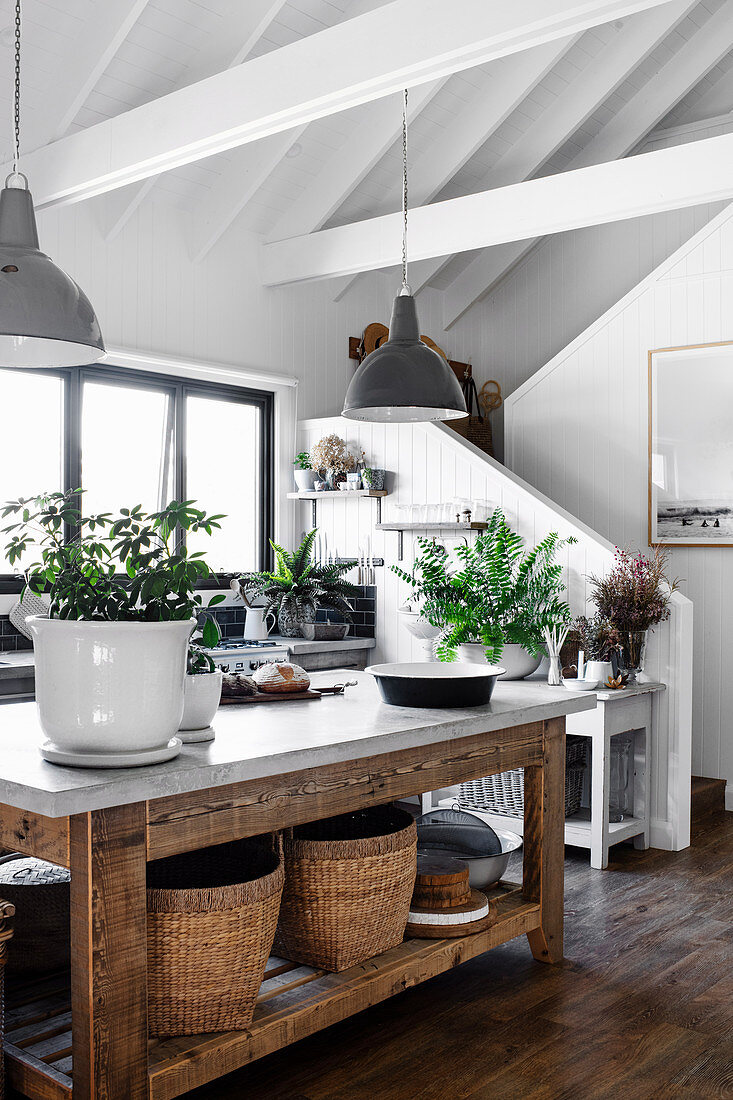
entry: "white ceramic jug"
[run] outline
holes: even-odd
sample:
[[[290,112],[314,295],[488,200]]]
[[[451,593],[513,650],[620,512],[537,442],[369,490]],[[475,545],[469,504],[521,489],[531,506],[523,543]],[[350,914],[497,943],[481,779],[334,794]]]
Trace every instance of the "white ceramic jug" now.
[[[261,641],[267,638],[274,627],[276,622],[276,615],[272,612],[265,613],[265,609],[260,607],[247,608],[246,614],[244,632],[244,638],[253,641]],[[271,625],[267,625],[269,619],[272,619]]]

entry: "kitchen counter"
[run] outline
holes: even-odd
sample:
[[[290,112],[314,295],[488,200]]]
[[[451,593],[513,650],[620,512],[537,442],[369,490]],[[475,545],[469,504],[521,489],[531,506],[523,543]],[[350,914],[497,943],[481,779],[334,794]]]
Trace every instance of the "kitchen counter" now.
[[[325,697],[318,701],[294,701],[280,704],[220,707],[215,720],[216,740],[205,744],[185,745],[177,758],[164,764],[128,769],[73,769],[44,762],[37,749],[44,739],[34,702],[7,704],[0,712],[0,802],[53,817],[63,816],[293,771],[449,740],[594,709],[596,696],[574,695],[563,689],[515,681],[497,684],[491,704],[482,707],[452,710],[392,707],[383,703],[371,675],[348,669],[344,677],[359,681],[342,696]],[[333,673],[313,676],[314,686],[333,682]]]
[[[23,1046],[13,1045],[14,1005],[7,1005],[10,1031],[5,1047],[7,1081],[29,1095],[127,1100],[170,1100],[512,939],[525,935],[537,961],[559,964],[563,956],[564,716],[595,708],[595,699],[539,684],[499,683],[490,705],[462,710],[401,709],[383,704],[369,674],[348,673],[359,681],[344,697],[221,708],[215,720],[216,741],[184,747],[178,758],[163,765],[123,770],[76,770],[45,763],[37,750],[42,737],[34,703],[7,704],[0,712],[0,843],[71,868],[71,996],[54,985],[51,1006],[42,982],[20,991]],[[490,916],[482,930],[455,939],[407,940],[364,964],[334,975],[273,959],[250,1027],[240,1031],[149,1040],[147,1018],[146,864],[150,861],[357,810],[516,767],[524,768],[525,831],[522,884],[503,882],[489,891]],[[48,1018],[70,1010],[71,1030],[48,1029]]]

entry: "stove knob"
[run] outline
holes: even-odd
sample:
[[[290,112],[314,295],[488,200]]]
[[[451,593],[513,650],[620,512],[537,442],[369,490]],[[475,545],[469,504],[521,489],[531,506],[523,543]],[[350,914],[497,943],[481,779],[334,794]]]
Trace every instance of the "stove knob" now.
[[[241,661],[237,661],[235,664],[235,670],[243,670],[245,664]]]

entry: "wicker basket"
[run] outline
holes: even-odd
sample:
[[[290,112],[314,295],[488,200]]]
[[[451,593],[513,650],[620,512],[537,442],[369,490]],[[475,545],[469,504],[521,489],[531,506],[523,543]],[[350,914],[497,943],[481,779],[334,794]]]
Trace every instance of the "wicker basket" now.
[[[149,1032],[154,1037],[246,1029],[252,1020],[256,1000],[274,938],[284,878],[282,857],[264,837],[221,845],[151,863],[148,868],[147,915],[148,993]]]
[[[2,1054],[4,1033],[4,971],[7,960],[7,952],[8,942],[12,935],[11,919],[15,911],[13,904],[7,901],[0,900],[0,1100],[4,1095],[4,1058]]]
[[[343,971],[398,944],[403,940],[416,873],[417,834],[412,816],[396,807],[383,806],[298,827],[285,840],[286,877],[275,951],[291,960],[336,972]]]
[[[67,968],[70,960],[70,874],[68,870],[51,863],[19,853],[8,853],[0,857],[0,895],[15,906],[19,918],[11,948],[8,953],[8,970],[17,973],[32,973]]]
[[[514,817],[524,817],[524,774],[521,768],[460,784],[459,806],[471,810],[476,810]],[[566,737],[565,811],[565,817],[573,816],[580,809],[586,761],[587,739],[582,737]]]

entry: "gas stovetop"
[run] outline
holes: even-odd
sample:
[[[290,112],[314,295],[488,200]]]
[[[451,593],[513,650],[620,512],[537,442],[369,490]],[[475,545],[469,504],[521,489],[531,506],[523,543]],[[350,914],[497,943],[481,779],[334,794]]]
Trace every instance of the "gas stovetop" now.
[[[283,648],[281,644],[273,641],[250,640],[244,639],[222,639],[215,648],[218,651],[233,651],[253,649]]]

